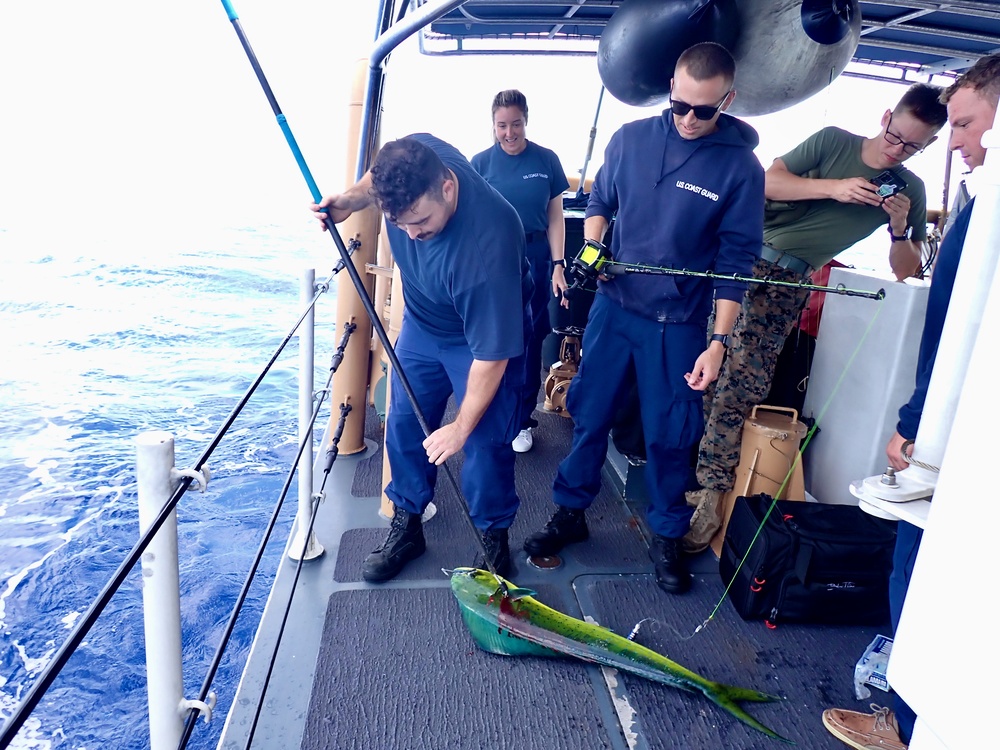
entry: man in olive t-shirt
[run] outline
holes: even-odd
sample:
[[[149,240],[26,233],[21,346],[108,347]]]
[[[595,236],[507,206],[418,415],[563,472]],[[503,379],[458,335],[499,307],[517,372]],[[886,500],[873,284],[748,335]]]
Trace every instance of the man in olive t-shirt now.
[[[888,225],[889,264],[899,281],[917,273],[926,236],[926,202],[923,182],[901,163],[927,147],[947,120],[946,108],[938,101],[941,88],[917,83],[908,89],[895,108],[884,113],[879,134],[869,139],[832,127],[822,129],[785,155],[775,160],[765,173],[766,204],[762,253],[753,270],[754,277],[797,283],[809,281],[812,273],[882,225]],[[739,462],[743,423],[748,412],[768,395],[778,355],[808,298],[808,289],[766,284],[750,284],[728,345],[727,355],[719,378],[705,394],[706,428],[699,447],[697,474],[700,489],[687,493],[687,503],[696,508],[684,548],[693,553],[705,547],[719,526],[718,502],[733,487],[735,470]],[[895,184],[906,183],[902,190],[886,198],[872,181],[888,169]]]

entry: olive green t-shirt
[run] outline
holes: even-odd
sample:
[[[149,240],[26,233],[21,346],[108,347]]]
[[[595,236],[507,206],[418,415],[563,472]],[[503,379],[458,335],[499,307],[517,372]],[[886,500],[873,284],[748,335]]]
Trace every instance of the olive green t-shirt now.
[[[820,268],[841,252],[868,236],[877,228],[888,224],[889,216],[882,207],[843,203],[830,199],[796,201],[767,201],[765,206],[764,241],[777,249],[807,262],[814,268]],[[873,178],[882,171],[868,166],[861,160],[861,148],[864,138],[834,127],[828,127],[819,131],[780,158],[791,173],[807,178],[838,179],[854,177]],[[926,200],[923,182],[904,166],[898,165],[892,169],[908,184],[902,192],[912,201],[907,222],[912,229],[911,239],[918,242],[926,240]],[[887,254],[891,242],[887,235],[886,242]]]

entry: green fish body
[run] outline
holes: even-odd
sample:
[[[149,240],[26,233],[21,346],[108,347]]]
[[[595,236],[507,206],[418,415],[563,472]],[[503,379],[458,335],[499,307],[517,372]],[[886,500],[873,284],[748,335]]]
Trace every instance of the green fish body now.
[[[741,702],[766,702],[782,700],[776,696],[711,681],[656,652],[597,625],[588,623],[556,611],[535,599],[533,591],[518,588],[513,584],[487,571],[470,568],[460,568],[451,572],[451,588],[459,604],[463,620],[478,646],[487,652],[513,656],[572,657],[629,672],[654,681],[692,692],[700,692],[741,721],[775,739],[791,742],[756,720],[740,707]]]

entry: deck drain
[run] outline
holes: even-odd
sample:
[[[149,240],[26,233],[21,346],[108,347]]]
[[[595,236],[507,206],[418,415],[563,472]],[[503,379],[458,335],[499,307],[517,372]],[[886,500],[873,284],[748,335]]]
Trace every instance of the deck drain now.
[[[562,561],[560,557],[556,555],[550,556],[528,556],[527,560],[528,564],[537,569],[544,570],[551,570],[562,566]]]

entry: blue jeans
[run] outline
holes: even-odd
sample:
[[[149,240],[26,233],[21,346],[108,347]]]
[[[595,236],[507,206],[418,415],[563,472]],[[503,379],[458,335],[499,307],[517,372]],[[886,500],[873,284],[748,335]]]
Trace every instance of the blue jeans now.
[[[466,442],[464,449],[465,458],[461,473],[461,487],[475,526],[482,531],[507,528],[513,522],[519,503],[514,484],[514,452],[510,444],[518,432],[519,418],[518,400],[521,362],[517,359],[509,361],[507,371],[490,405]],[[431,431],[440,427],[449,397],[454,393],[457,403],[462,403],[473,358],[467,345],[445,345],[405,318],[395,348],[395,352]],[[392,371],[392,395],[386,430],[386,449],[393,478],[384,490],[395,505],[411,513],[421,514],[434,496],[437,467],[429,461],[422,443],[425,436],[397,373]]]
[[[702,392],[689,389],[684,378],[705,348],[705,320],[692,323],[661,323],[631,314],[602,294],[597,294],[590,312],[582,344],[583,359],[567,395],[567,407],[575,423],[571,453],[561,463],[552,489],[555,504],[580,510],[589,507],[600,489],[602,469],[607,451],[609,431],[621,399],[635,376],[637,380],[647,459],[645,474],[650,497],[646,513],[650,529],[656,534],[677,540],[687,532],[692,512],[684,497],[691,474],[691,453],[703,430]]]

